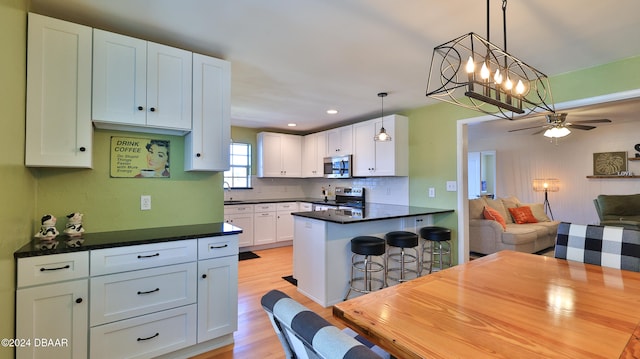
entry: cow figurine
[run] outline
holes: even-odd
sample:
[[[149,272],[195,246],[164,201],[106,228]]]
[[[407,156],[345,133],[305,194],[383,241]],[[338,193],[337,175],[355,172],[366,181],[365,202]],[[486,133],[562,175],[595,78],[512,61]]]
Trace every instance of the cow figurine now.
[[[81,236],[84,231],[85,231],[82,224],[83,213],[74,212],[66,216],[68,219],[67,223],[63,232],[70,237],[74,237]]]
[[[57,221],[56,217],[50,214],[45,214],[41,219],[41,227],[39,231],[34,236],[43,240],[51,240],[55,238],[59,233],[55,226]]]

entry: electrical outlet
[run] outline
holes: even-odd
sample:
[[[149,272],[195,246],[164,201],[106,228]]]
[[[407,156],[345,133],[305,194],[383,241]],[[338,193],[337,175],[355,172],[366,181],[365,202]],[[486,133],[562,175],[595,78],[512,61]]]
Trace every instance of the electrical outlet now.
[[[151,196],[149,195],[141,195],[140,200],[140,209],[143,210],[151,210]]]
[[[446,190],[449,191],[457,191],[457,185],[456,181],[447,181],[446,184]]]
[[[435,188],[432,187],[428,189],[428,195],[429,197],[434,198],[435,196]]]

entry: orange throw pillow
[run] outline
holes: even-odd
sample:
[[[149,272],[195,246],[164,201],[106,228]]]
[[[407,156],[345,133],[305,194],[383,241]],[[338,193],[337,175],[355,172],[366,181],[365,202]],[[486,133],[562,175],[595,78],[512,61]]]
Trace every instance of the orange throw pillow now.
[[[508,208],[510,213],[514,220],[517,224],[534,223],[538,223],[538,221],[533,214],[530,207],[526,206],[522,206],[524,207]]]
[[[499,212],[492,208],[487,206],[485,206],[483,211],[483,215],[485,219],[493,220],[499,223],[500,223],[504,230],[506,230],[506,224],[505,220],[501,215]]]

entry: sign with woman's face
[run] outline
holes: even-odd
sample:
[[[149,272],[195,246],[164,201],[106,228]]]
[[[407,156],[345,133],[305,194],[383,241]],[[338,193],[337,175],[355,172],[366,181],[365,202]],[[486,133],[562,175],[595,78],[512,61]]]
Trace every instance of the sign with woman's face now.
[[[170,168],[169,164],[170,154],[170,141],[168,140],[111,136],[111,161],[110,176],[114,178],[166,178],[170,177]]]

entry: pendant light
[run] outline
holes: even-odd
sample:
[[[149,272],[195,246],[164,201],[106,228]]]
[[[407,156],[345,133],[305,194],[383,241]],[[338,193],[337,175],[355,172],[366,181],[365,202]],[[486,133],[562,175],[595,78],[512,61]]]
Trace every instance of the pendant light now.
[[[386,92],[382,92],[377,94],[377,96],[381,98],[382,105],[381,108],[381,115],[382,125],[380,129],[379,133],[374,136],[374,141],[384,142],[392,140],[391,136],[387,134],[387,133],[384,127],[384,98],[388,95]]]

